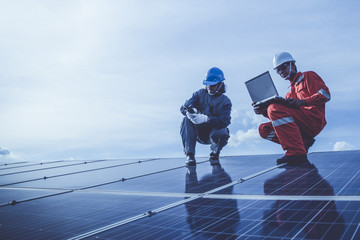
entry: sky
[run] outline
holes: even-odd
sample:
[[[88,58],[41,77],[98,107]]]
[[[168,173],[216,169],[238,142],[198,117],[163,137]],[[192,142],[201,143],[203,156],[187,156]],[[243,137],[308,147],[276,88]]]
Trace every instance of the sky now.
[[[194,92],[203,87],[202,82],[208,69],[215,66],[224,70],[227,93],[233,104],[229,144],[222,150],[222,155],[235,155],[284,153],[281,146],[260,138],[257,129],[259,124],[268,119],[254,114],[244,82],[266,71],[270,72],[281,96],[287,94],[289,82],[285,81],[272,70],[272,60],[275,53],[282,51],[289,51],[295,59],[299,71],[314,71],[321,76],[330,90],[332,98],[326,105],[327,126],[318,136],[310,152],[360,149],[359,130],[360,108],[359,104],[360,30],[359,1],[319,0],[290,1],[194,0],[173,1],[165,0],[70,0],[58,1],[36,0],[0,0],[0,162],[19,161],[81,160],[168,157],[184,157],[179,129],[182,118],[179,108]],[[197,156],[207,156],[210,151],[207,145],[197,145]]]

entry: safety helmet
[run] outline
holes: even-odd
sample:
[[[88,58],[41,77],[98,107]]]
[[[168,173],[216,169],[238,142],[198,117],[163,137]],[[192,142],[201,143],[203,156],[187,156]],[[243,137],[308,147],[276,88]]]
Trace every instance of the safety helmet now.
[[[273,59],[273,66],[275,70],[276,68],[284,63],[289,62],[295,62],[295,61],[291,54],[287,52],[282,52],[275,54],[275,55]]]
[[[203,82],[204,85],[214,85],[225,80],[223,71],[216,67],[212,67],[214,68],[209,69],[207,73]]]

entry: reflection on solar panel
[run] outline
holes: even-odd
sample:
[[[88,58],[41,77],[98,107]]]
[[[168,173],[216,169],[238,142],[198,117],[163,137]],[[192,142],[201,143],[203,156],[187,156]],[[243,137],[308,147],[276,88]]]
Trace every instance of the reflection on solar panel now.
[[[0,165],[0,239],[265,239],[360,239],[360,151],[345,151],[341,152],[322,152],[308,154],[311,164],[294,167],[284,165],[274,166],[275,160],[280,155],[238,156],[221,157],[221,166],[211,166],[205,158],[198,158],[198,166],[186,168],[182,158],[163,159],[75,161],[58,161],[39,163],[23,162]]]

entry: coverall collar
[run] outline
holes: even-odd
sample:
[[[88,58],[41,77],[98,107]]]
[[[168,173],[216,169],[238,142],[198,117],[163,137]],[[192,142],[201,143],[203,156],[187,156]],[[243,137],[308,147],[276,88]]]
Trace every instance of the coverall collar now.
[[[291,81],[291,85],[292,85],[296,82],[296,78],[297,80],[302,74],[302,72],[297,72],[294,77]]]

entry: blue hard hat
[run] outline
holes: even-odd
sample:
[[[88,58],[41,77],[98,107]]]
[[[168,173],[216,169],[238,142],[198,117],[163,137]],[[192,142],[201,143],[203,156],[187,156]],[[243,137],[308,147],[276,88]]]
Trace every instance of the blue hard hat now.
[[[220,69],[216,67],[212,67],[214,68],[209,69],[203,82],[204,85],[214,85],[220,82],[225,80],[223,71]]]

